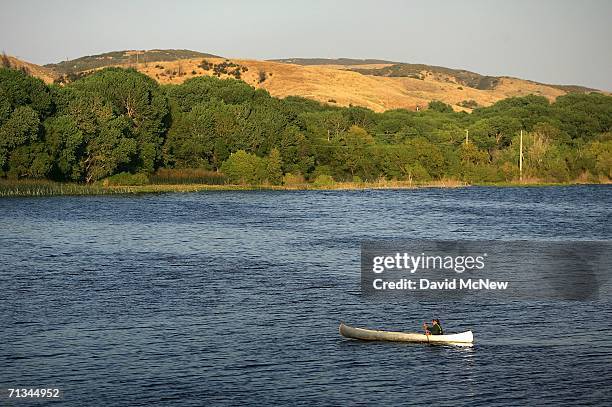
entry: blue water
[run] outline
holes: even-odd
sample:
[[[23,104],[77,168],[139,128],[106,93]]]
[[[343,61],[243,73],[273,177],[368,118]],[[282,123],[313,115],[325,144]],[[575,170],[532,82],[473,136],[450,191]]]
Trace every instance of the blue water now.
[[[394,191],[274,192],[212,192],[131,196],[0,199],[0,388],[57,386],[65,392],[61,404],[71,406],[177,404],[407,405],[545,405],[606,404],[612,397],[612,298],[607,294],[594,301],[518,301],[505,299],[428,302],[370,299],[360,296],[360,242],[367,239],[426,238],[453,239],[612,240],[612,186],[581,186],[577,187],[431,189]],[[474,330],[477,341],[473,347],[361,342],[344,339],[337,333],[340,319],[355,326],[414,331],[431,316],[440,316],[447,331]]]

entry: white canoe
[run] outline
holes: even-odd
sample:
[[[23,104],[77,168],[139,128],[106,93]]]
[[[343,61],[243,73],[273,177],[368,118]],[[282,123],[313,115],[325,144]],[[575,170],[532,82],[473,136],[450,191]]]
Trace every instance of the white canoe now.
[[[417,333],[410,333],[386,331],[374,330],[353,327],[340,323],[339,331],[341,335],[348,338],[372,341],[386,341],[409,342],[432,343],[465,344],[471,344],[473,341],[473,335],[472,331],[468,331],[456,334],[442,335],[428,335]]]

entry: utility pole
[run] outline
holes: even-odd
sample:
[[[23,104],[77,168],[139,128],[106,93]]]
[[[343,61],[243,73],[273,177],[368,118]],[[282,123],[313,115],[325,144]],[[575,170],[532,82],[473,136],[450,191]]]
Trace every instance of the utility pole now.
[[[519,171],[520,181],[521,183],[523,179],[522,175],[523,159],[523,131],[521,128],[520,133],[520,145],[519,164]]]
[[[466,132],[466,136],[465,140],[466,146],[469,142],[469,130],[467,129],[464,131]]]

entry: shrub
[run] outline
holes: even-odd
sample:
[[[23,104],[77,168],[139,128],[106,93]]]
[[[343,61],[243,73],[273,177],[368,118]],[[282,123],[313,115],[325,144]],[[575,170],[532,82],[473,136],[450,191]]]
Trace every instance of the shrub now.
[[[423,166],[420,162],[417,161],[411,165],[406,166],[406,171],[407,173],[405,177],[407,181],[428,181],[432,179],[429,173]]]
[[[273,148],[270,153],[266,160],[266,177],[267,181],[274,185],[280,185],[282,182],[283,173],[282,168],[282,159],[279,151],[277,148]]]
[[[260,70],[258,74],[258,83],[262,83],[267,79],[267,75],[265,71],[261,70]]]
[[[265,161],[256,155],[250,154],[243,150],[240,150],[235,153],[232,153],[228,159],[222,163],[221,170],[226,176],[228,181],[232,183],[243,184],[257,184],[262,182],[266,177],[266,165]]]
[[[161,168],[149,177],[151,184],[197,184],[220,185],[225,184],[225,177],[222,173],[198,168],[173,169]]]
[[[495,167],[487,164],[480,164],[478,165],[466,165],[464,169],[464,173],[463,177],[465,181],[472,182],[496,182],[503,181],[508,175],[500,171]]]
[[[330,175],[333,173],[332,168],[328,165],[318,165],[312,173],[310,177],[311,180],[315,179],[320,175]]]
[[[149,183],[149,180],[146,174],[141,173],[133,174],[126,172],[122,172],[107,178],[103,181],[103,185],[106,186],[112,185],[117,186],[130,186],[145,185]]]
[[[208,61],[204,59],[198,66],[199,67],[204,70],[207,71],[213,68],[214,68],[214,64],[213,64]]]
[[[428,108],[428,109],[442,113],[452,113],[453,111],[452,107],[449,105],[443,102],[435,100],[434,100],[429,103]]]
[[[283,184],[286,185],[301,185],[305,183],[305,179],[304,179],[303,175],[298,172],[294,174],[290,173],[286,173],[283,177]]]
[[[321,174],[316,177],[313,183],[314,186],[319,187],[326,187],[333,186],[335,182],[333,178],[329,175]]]
[[[477,102],[474,100],[464,100],[457,104],[460,106],[472,109],[476,108],[479,106]]]

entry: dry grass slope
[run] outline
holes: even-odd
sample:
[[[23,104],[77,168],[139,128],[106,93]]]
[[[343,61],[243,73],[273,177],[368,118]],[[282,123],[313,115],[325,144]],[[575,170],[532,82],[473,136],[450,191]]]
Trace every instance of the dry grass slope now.
[[[478,89],[467,86],[451,74],[453,70],[441,68],[437,71],[430,71],[424,64],[422,70],[410,76],[390,76],[366,74],[368,70],[391,68],[393,64],[386,61],[366,60],[360,66],[358,60],[321,60],[322,64],[301,64],[273,61],[245,60],[198,56],[207,54],[193,53],[199,57],[159,61],[177,54],[177,58],[187,55],[187,50],[154,50],[149,52],[149,60],[139,59],[137,64],[134,58],[127,58],[131,51],[121,51],[107,55],[121,54],[121,58],[106,58],[85,57],[87,62],[94,58],[97,65],[91,71],[107,66],[132,67],[164,84],[179,84],[192,77],[215,74],[213,69],[202,65],[203,60],[215,65],[230,62],[240,67],[240,79],[257,88],[265,88],[275,97],[300,96],[337,106],[363,106],[378,112],[398,108],[413,110],[425,108],[431,100],[439,100],[449,104],[457,111],[470,111],[473,106],[488,106],[504,98],[532,94],[544,96],[551,101],[573,88],[554,85],[547,85],[521,79],[506,77],[496,78],[495,85],[490,89]],[[60,75],[50,67],[42,67],[12,58],[16,66],[25,65],[31,73],[49,83]],[[217,73],[220,78],[235,77],[230,68],[224,73]],[[151,61],[155,55],[158,61]],[[71,61],[62,64],[69,65]],[[166,55],[170,51],[174,53]]]
[[[487,106],[508,97],[532,94],[540,95],[552,100],[566,92],[560,89],[524,80],[512,78],[501,78],[497,86],[490,90],[482,90],[459,85],[450,81],[426,76],[423,80],[407,77],[390,77],[367,75],[355,72],[342,65],[313,65],[305,66],[268,61],[246,60],[232,60],[235,64],[248,67],[248,71],[242,73],[241,79],[254,87],[267,89],[273,96],[283,97],[296,95],[339,106],[353,105],[366,107],[378,112],[391,109],[402,108],[413,110],[426,107],[431,100],[440,100],[451,105],[457,110],[471,110],[460,105],[463,101],[474,100],[481,106]],[[139,64],[137,69],[163,83],[181,83],[194,76],[213,75],[213,70],[206,71],[198,67],[202,59],[187,59],[146,66]],[[219,58],[206,58],[210,63],[218,64],[226,60]],[[260,83],[259,72],[266,72],[266,79]],[[222,73],[221,78],[233,77]],[[363,67],[374,67],[370,64]]]
[[[18,69],[23,69],[31,75],[37,77],[41,79],[48,84],[53,83],[54,79],[58,76],[56,72],[50,69],[18,59],[12,56],[8,56],[9,63],[11,68]]]

